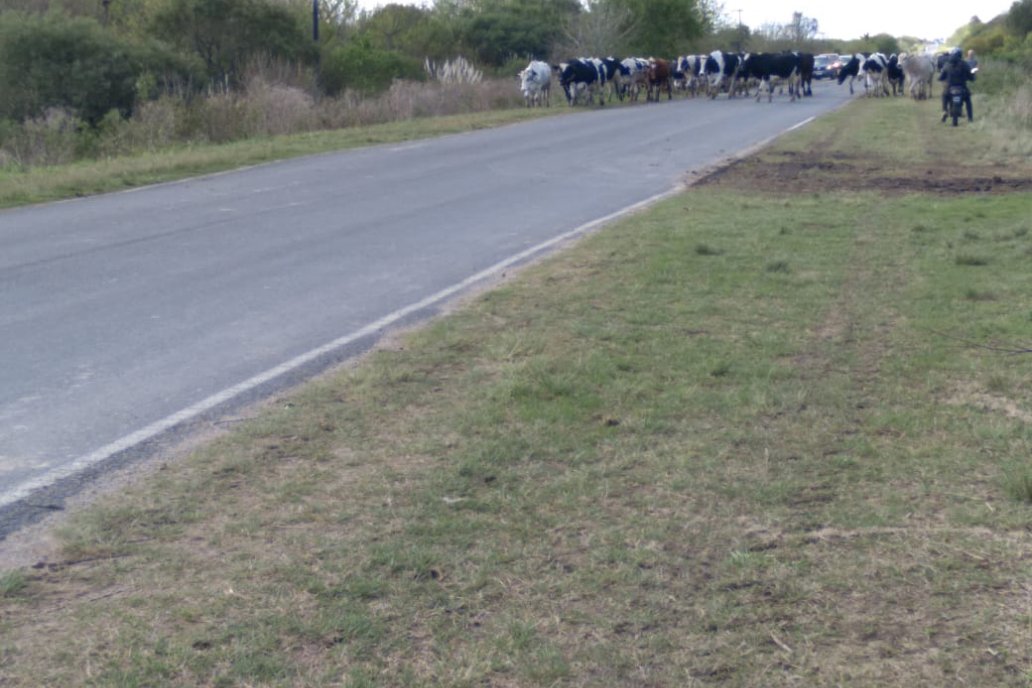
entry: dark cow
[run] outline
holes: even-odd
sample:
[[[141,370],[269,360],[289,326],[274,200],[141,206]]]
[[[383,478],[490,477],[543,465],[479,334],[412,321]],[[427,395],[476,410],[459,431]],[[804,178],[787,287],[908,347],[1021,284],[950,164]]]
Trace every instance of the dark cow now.
[[[713,51],[705,60],[700,69],[700,76],[706,80],[705,86],[711,98],[715,98],[722,89],[726,80],[730,88],[733,92],[733,85],[741,59],[739,55],[732,53],[725,53],[721,51]]]
[[[815,61],[814,55],[810,53],[801,52],[797,54],[799,58],[799,80],[803,96],[812,96],[812,84]]]
[[[773,83],[774,79],[787,81],[790,95],[793,102],[800,93],[799,84],[800,62],[800,55],[793,53],[782,53],[778,54],[762,53],[748,54],[742,62],[739,73],[747,79],[757,79],[760,83],[760,87],[757,91],[757,101],[759,101],[763,85],[766,84],[768,92],[768,102],[772,102],[773,90]]]
[[[647,72],[648,82],[647,101],[659,101],[661,91],[665,88],[668,94],[668,100],[672,100],[672,86],[673,72],[670,62],[664,59],[652,58]]]
[[[599,94],[599,104],[604,106],[604,97],[603,88],[605,84],[605,72],[601,65],[601,61],[596,62],[590,59],[582,58],[559,64],[555,68],[558,74],[559,82],[565,93],[568,103],[572,106],[576,104],[579,93],[583,90],[587,96],[587,102],[591,103],[596,92]]]
[[[843,84],[848,77],[849,81],[850,94],[854,93],[853,83],[855,79],[859,78],[863,62],[864,62],[868,56],[862,53],[857,53],[844,64],[840,70],[837,81],[839,85]]]
[[[903,95],[904,91],[905,73],[898,55],[892,54],[888,59],[886,67],[886,75],[888,83],[892,91],[892,95]]]

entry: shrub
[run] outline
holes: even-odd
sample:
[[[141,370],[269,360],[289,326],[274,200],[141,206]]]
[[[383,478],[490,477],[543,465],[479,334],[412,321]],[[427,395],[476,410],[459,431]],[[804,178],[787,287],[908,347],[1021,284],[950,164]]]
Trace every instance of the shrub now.
[[[266,82],[262,79],[254,79],[247,85],[246,98],[246,108],[251,114],[248,120],[253,126],[252,135],[280,135],[314,130],[318,123],[313,98],[304,91],[295,87]]]
[[[188,78],[190,71],[188,62],[178,58],[156,44],[135,45],[118,38],[90,18],[71,18],[55,13],[42,16],[33,16],[12,12],[0,13],[0,117],[21,120],[42,117],[48,108],[67,109],[90,124],[96,124],[113,108],[127,115],[132,112],[138,93],[138,79],[148,71],[153,75],[176,72]]]
[[[422,80],[424,76],[422,65],[417,61],[399,53],[375,48],[360,42],[343,45],[335,45],[324,51],[321,64],[320,84],[324,92],[332,97],[349,90],[365,94],[377,94],[389,89],[394,81],[399,79],[412,80]]]
[[[38,117],[29,118],[19,125],[7,128],[1,145],[6,158],[18,166],[24,168],[61,164],[73,161],[76,157],[81,141],[80,132],[83,128],[83,122],[77,118],[67,109],[51,108]]]

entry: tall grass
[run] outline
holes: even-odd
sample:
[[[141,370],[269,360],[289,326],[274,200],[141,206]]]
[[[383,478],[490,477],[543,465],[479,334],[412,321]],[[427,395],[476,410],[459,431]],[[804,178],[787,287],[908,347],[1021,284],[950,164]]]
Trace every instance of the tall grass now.
[[[19,170],[83,160],[152,152],[176,145],[222,143],[272,136],[377,124],[426,117],[474,113],[521,106],[520,92],[510,79],[484,79],[476,82],[446,81],[414,82],[398,80],[380,95],[370,96],[348,91],[335,98],[316,99],[307,88],[259,71],[250,77],[240,92],[213,92],[201,97],[182,93],[167,94],[142,104],[129,119],[113,111],[92,129],[67,110],[53,109],[44,116],[18,124],[0,122],[0,169]]]
[[[993,144],[1006,152],[1024,155],[1032,154],[1032,84],[1027,77],[1027,69],[1019,64],[995,60],[986,60],[981,64],[974,91],[986,94],[982,104],[985,110],[984,120],[993,133]]]

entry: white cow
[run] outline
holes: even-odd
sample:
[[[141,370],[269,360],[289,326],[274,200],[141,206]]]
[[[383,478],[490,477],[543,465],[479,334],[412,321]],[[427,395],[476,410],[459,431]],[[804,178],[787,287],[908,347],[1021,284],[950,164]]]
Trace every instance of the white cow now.
[[[900,63],[909,83],[908,90],[910,96],[915,99],[923,99],[932,97],[932,89],[935,72],[935,61],[930,55],[911,54],[901,58]]]
[[[531,61],[527,67],[520,72],[521,88],[527,107],[538,105],[550,106],[550,90],[552,70],[549,64],[541,61]]]

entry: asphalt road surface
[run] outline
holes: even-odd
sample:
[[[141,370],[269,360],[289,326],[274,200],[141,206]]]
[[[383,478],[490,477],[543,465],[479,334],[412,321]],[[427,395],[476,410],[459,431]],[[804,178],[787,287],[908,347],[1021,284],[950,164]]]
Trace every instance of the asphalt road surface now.
[[[698,99],[608,108],[432,140],[307,157],[132,191],[0,212],[0,539],[41,510],[55,509],[85,479],[94,479],[115,462],[149,451],[204,417],[209,420],[368,347],[389,327],[428,316],[446,299],[502,267],[531,257],[594,222],[675,189],[692,171],[703,169],[843,104],[849,94],[829,84],[815,84],[815,96],[802,102]]]

